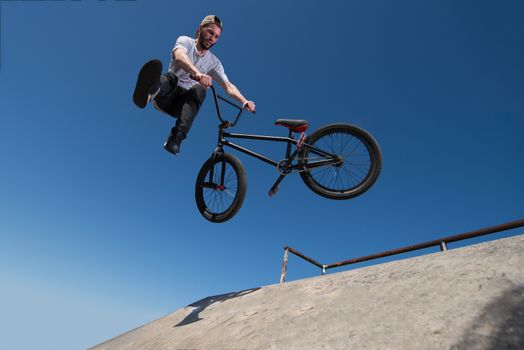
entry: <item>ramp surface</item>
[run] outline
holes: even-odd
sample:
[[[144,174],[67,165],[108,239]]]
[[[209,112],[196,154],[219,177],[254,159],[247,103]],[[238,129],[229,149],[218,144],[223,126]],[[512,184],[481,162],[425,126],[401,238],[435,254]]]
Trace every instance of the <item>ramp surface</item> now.
[[[232,349],[400,349],[524,349],[524,234],[467,247],[314,278],[210,297],[194,303],[171,314],[92,348],[94,350],[123,350]]]

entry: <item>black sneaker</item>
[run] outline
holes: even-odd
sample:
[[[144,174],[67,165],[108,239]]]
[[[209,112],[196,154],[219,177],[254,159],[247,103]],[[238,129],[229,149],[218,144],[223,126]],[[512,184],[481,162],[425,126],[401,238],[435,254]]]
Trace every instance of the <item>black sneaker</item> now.
[[[164,149],[169,152],[177,156],[180,151],[180,147],[182,142],[186,137],[182,132],[178,132],[175,137],[170,134],[164,145]]]
[[[146,63],[141,69],[138,76],[136,85],[133,96],[133,100],[136,105],[140,108],[144,108],[150,100],[150,95],[158,92],[158,87],[156,91],[151,91],[159,82],[162,71],[162,65],[161,61],[155,59]]]

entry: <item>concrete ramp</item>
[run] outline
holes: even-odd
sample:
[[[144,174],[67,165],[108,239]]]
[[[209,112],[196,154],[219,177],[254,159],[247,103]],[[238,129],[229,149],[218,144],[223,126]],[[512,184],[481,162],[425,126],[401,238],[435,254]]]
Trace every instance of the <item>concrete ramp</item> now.
[[[210,297],[196,302],[167,316],[94,347],[94,350],[185,350],[296,349],[305,350],[320,349],[524,349],[524,234],[458,249],[297,281]]]

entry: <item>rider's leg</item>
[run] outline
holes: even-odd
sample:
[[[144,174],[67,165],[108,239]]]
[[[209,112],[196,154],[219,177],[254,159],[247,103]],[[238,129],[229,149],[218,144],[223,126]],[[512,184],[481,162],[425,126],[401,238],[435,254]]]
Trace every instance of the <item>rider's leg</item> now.
[[[151,89],[151,93],[154,95],[153,99],[157,97],[162,97],[166,95],[174,89],[176,88],[178,81],[178,77],[174,74],[170,72],[165,73],[167,74],[162,74],[157,84]]]
[[[180,131],[187,135],[187,134],[191,128],[193,122],[197,115],[199,110],[205,99],[206,95],[206,88],[205,88],[199,84],[193,87],[187,92],[185,100],[182,107],[179,119],[180,121],[178,127],[179,131]]]
[[[180,89],[177,85],[178,81],[178,77],[174,74],[169,72],[161,75],[159,81],[151,89],[152,102],[155,108],[170,115],[172,114],[171,111],[173,102],[174,102],[178,95],[177,90]]]
[[[171,132],[164,146],[166,150],[176,155],[180,150],[180,146],[183,140],[185,139],[200,108],[205,99],[206,93],[206,89],[199,84],[188,90],[185,95],[180,114],[174,128],[172,128]]]

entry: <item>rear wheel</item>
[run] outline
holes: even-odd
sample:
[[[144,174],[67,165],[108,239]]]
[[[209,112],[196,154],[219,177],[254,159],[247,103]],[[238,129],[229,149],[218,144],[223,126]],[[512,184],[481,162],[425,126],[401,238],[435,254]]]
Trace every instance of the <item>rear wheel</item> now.
[[[303,181],[311,190],[320,195],[332,199],[348,199],[360,195],[370,188],[379,176],[381,169],[381,151],[376,141],[369,133],[358,127],[347,124],[333,124],[320,128],[311,134],[302,149],[300,162],[305,163],[305,170],[300,173]],[[313,167],[315,162],[325,160],[326,156],[314,150],[310,146],[338,156],[337,163]]]
[[[200,212],[207,220],[217,223],[224,222],[232,218],[238,211],[242,205],[246,194],[246,174],[243,166],[239,159],[231,154],[225,153],[217,154],[207,160],[201,168],[197,177],[195,189],[195,194],[197,206]]]

